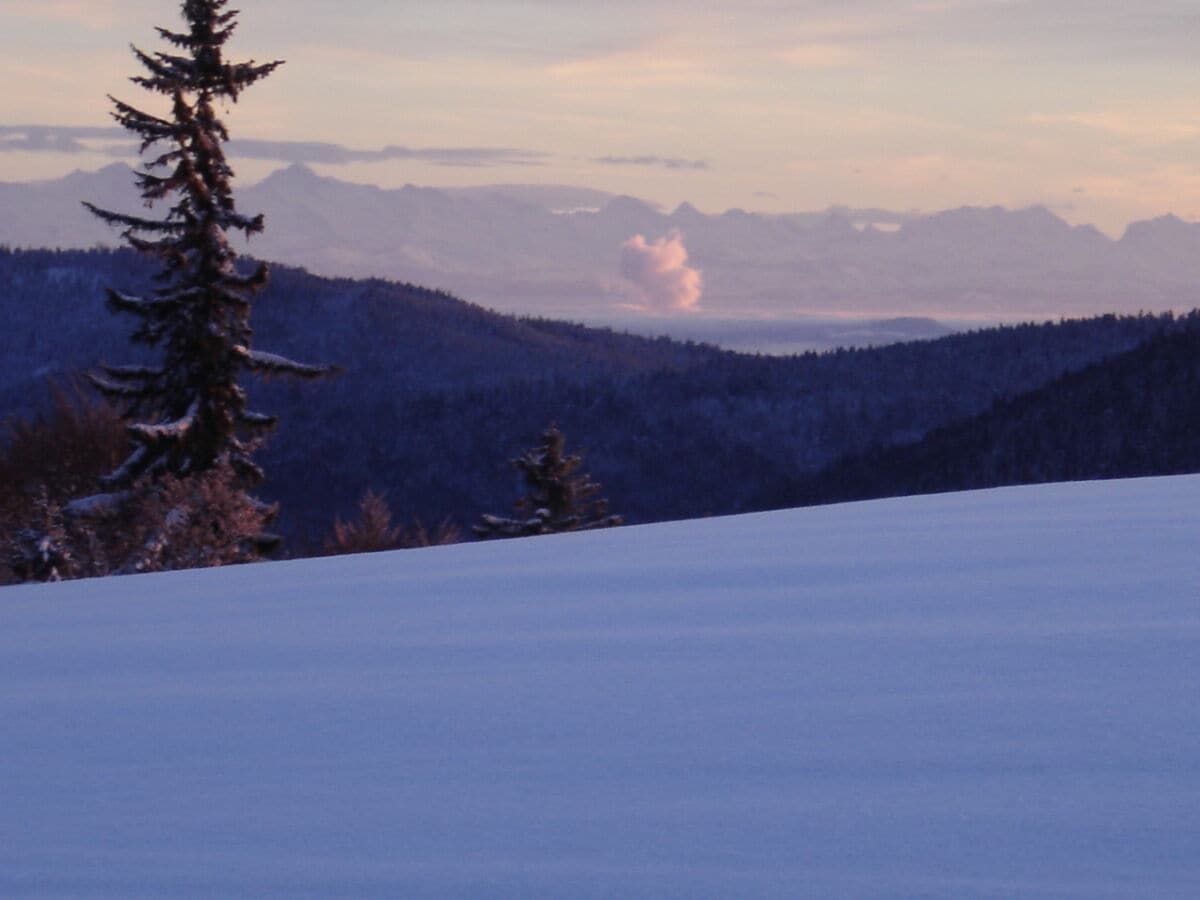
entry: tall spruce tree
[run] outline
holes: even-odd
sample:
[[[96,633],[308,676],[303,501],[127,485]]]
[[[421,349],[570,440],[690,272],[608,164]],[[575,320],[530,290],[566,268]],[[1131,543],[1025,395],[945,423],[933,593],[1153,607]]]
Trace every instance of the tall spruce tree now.
[[[608,514],[608,501],[598,497],[602,487],[586,474],[576,474],[583,462],[581,455],[565,455],[565,437],[553,423],[542,435],[542,443],[511,462],[520,471],[529,492],[515,503],[518,518],[504,518],[486,513],[472,529],[476,535],[484,539],[539,535],[616,526],[624,523],[621,516]]]
[[[316,377],[329,373],[328,367],[304,365],[276,355],[251,350],[250,299],[264,288],[269,274],[265,265],[240,273],[227,235],[232,229],[248,236],[263,231],[263,216],[245,217],[236,210],[224,145],[230,137],[215,108],[223,101],[236,101],[243,90],[270,74],[282,63],[226,62],[222,50],[235,31],[237,11],[226,11],[227,0],[183,0],[182,9],[187,31],[155,30],[178,52],[133,52],[146,73],[130,79],[136,84],[169,100],[170,112],[159,117],[112,97],[115,120],[141,137],[141,152],[152,154],[135,180],[147,207],[164,200],[174,201],[164,219],[142,218],[85,205],[106,222],[121,228],[129,245],[160,260],[157,289],[145,296],[109,289],[109,307],[141,319],[131,339],[162,351],[160,364],[152,366],[106,366],[92,379],[101,392],[124,403],[135,450],[108,479],[115,487],[128,487],[143,476],[188,476],[226,465],[245,483],[256,483],[263,474],[251,457],[257,436],[275,425],[274,417],[250,411],[239,378],[244,372]]]

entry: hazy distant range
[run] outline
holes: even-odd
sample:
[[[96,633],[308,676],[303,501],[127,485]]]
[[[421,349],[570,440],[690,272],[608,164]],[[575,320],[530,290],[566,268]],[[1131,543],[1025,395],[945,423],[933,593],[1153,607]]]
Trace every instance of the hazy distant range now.
[[[965,208],[928,215],[842,208],[816,213],[769,215],[734,210],[706,215],[687,204],[668,212],[633,198],[583,188],[521,185],[455,189],[413,187],[390,190],[338,181],[299,165],[278,171],[257,184],[238,186],[239,209],[267,214],[267,230],[249,245],[253,255],[299,265],[321,275],[376,276],[439,288],[494,309],[555,317],[771,351],[809,346],[875,343],[939,333],[949,324],[1139,311],[1184,310],[1200,306],[1200,227],[1171,216],[1134,224],[1116,241],[1090,226],[1071,226],[1046,209]],[[0,245],[82,247],[120,242],[117,236],[81,208],[83,198],[114,209],[141,213],[129,167],[119,163],[93,173],[76,172],[60,180],[0,185]]]

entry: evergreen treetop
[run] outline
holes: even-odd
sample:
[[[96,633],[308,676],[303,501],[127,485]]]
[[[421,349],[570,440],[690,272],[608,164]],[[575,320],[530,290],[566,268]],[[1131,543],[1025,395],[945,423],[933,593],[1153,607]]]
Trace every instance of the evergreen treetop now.
[[[331,371],[251,349],[250,299],[264,288],[269,274],[264,263],[249,272],[239,272],[227,234],[232,229],[248,236],[263,231],[263,216],[246,217],[237,211],[231,185],[233,174],[223,149],[230,136],[215,109],[220,100],[236,101],[243,90],[273,72],[282,61],[227,63],[222,50],[235,31],[237,11],[226,11],[227,0],[184,0],[182,8],[187,30],[155,29],[177,52],[132,52],[146,73],[130,79],[139,86],[170,99],[170,114],[157,116],[114,98],[113,118],[141,138],[141,152],[159,148],[135,179],[147,207],[168,198],[174,201],[163,220],[126,215],[85,204],[96,215],[120,229],[129,245],[159,260],[158,288],[144,296],[108,290],[109,307],[141,319],[131,339],[162,351],[159,366],[106,366],[91,381],[107,396],[125,402],[127,417],[143,420],[128,427],[136,448],[109,480],[116,486],[127,486],[143,475],[188,476],[226,463],[250,483],[263,476],[251,457],[255,435],[273,427],[276,419],[250,410],[238,377],[244,372],[318,377]]]

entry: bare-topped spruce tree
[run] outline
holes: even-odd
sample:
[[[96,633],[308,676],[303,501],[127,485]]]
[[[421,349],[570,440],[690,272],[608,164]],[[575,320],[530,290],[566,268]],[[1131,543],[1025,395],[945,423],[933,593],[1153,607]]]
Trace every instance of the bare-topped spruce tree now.
[[[131,81],[170,100],[170,112],[160,118],[113,97],[115,120],[141,138],[141,153],[152,155],[135,179],[147,207],[164,200],[173,204],[162,220],[124,215],[85,204],[108,223],[121,228],[128,245],[159,260],[158,287],[145,297],[109,289],[109,307],[141,319],[131,339],[161,350],[161,363],[154,366],[105,366],[91,379],[103,394],[124,404],[135,449],[108,480],[114,488],[128,488],[140,479],[167,475],[183,479],[225,465],[246,485],[262,480],[262,471],[251,458],[256,436],[274,426],[275,418],[248,410],[246,394],[238,379],[245,372],[317,378],[331,371],[251,349],[250,299],[266,286],[267,266],[240,275],[235,266],[237,255],[226,236],[232,229],[248,236],[263,231],[263,216],[243,216],[236,209],[223,145],[230,139],[215,106],[223,101],[236,101],[243,90],[273,72],[282,62],[226,62],[222,50],[235,31],[237,10],[226,10],[227,0],[184,0],[181,7],[187,30],[156,29],[175,52],[132,51],[146,72]]]

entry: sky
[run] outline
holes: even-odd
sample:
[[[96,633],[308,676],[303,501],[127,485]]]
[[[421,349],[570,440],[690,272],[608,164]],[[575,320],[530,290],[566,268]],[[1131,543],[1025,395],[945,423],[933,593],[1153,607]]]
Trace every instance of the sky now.
[[[421,0],[244,0],[231,56],[288,63],[245,95],[225,120],[239,146],[234,156],[239,176],[254,181],[287,162],[304,161],[326,175],[383,186],[568,183],[638,196],[671,207],[686,200],[709,213],[734,207],[769,212],[821,209],[833,204],[931,211],[964,205],[1047,206],[1070,221],[1092,223],[1115,235],[1130,221],[1169,213],[1200,220],[1200,8],[1191,0],[724,0]],[[162,49],[153,27],[179,24],[179,4],[171,0],[0,0],[0,182],[49,178],[110,163],[130,142],[109,127],[107,93],[140,103],[149,99],[126,79],[138,71],[127,45]]]

